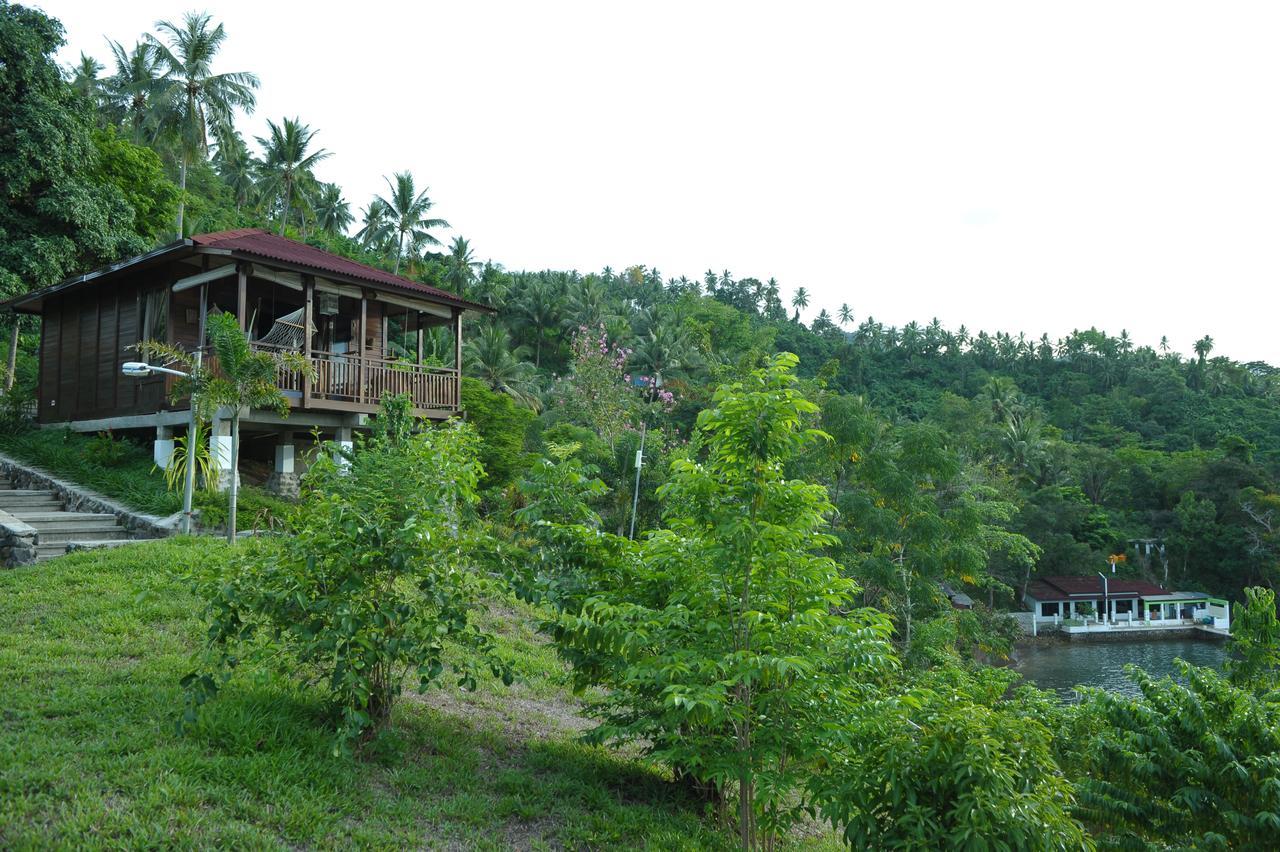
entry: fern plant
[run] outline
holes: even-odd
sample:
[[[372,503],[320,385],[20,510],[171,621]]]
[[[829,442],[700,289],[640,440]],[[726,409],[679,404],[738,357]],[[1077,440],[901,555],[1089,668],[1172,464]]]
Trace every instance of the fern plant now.
[[[217,457],[210,452],[208,424],[202,421],[197,423],[194,435],[196,440],[195,455],[195,468],[196,480],[200,487],[208,491],[216,491],[220,468]],[[186,434],[174,440],[174,448],[167,465],[163,471],[168,490],[177,494],[184,487],[189,455],[188,444],[191,434]]]

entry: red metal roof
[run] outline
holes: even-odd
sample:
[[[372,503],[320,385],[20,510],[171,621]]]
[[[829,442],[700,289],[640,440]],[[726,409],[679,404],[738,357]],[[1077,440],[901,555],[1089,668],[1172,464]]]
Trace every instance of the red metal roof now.
[[[325,250],[255,228],[244,228],[211,233],[194,235],[190,238],[196,246],[224,249],[240,254],[286,263],[305,268],[321,274],[327,273],[424,295],[446,303],[488,312],[494,310],[488,306],[462,299],[454,294],[334,254]]]
[[[1073,598],[1100,598],[1103,594],[1103,580],[1096,575],[1092,577],[1086,576],[1058,576],[1044,577],[1028,583],[1027,594],[1037,600],[1065,600]],[[1169,594],[1164,589],[1152,583],[1141,580],[1108,577],[1107,590],[1109,596],[1141,596]]]

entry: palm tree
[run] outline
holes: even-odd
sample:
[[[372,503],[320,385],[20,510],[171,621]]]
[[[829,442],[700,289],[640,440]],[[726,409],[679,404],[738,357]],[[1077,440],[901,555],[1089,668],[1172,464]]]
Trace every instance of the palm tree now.
[[[656,379],[661,380],[674,374],[688,371],[700,362],[691,336],[685,326],[671,322],[657,322],[649,332],[638,340],[630,359],[633,371],[652,376]]]
[[[214,168],[232,192],[234,203],[237,211],[254,197],[257,186],[255,179],[261,166],[253,157],[239,133],[232,128],[228,128],[217,136],[217,147],[212,160]]]
[[[839,323],[842,327],[850,324],[853,322],[854,316],[848,304],[844,303],[840,307],[838,311],[838,319]]]
[[[367,248],[378,250],[383,248],[391,235],[391,224],[388,211],[384,203],[380,199],[375,197],[362,213],[362,225],[355,238]]]
[[[104,81],[104,93],[107,107],[117,124],[127,126],[132,140],[139,143],[143,141],[149,125],[155,117],[150,113],[153,98],[162,78],[162,69],[159,57],[150,43],[138,41],[130,51],[126,51],[120,43],[111,41],[109,45],[113,56],[115,67],[114,73]]]
[[[81,52],[79,61],[71,70],[71,86],[79,94],[93,103],[95,107],[99,106],[102,93],[102,82],[97,76],[105,67],[95,59]]]
[[[427,217],[434,204],[428,195],[429,187],[417,192],[412,174],[407,171],[394,174],[394,180],[385,177],[390,191],[389,199],[378,195],[377,200],[385,207],[392,231],[397,236],[394,273],[398,274],[405,246],[405,238],[409,237],[413,246],[440,245],[439,240],[429,233],[429,229],[450,227],[446,220]]]
[[[178,238],[183,236],[187,168],[190,158],[207,154],[211,125],[231,124],[234,111],[238,108],[251,112],[256,103],[254,92],[260,82],[254,74],[246,72],[212,73],[212,63],[227,35],[221,23],[211,28],[211,17],[206,13],[186,13],[181,25],[161,20],[156,25],[165,41],[151,34],[145,36],[165,74],[154,91],[160,132],[171,135],[177,143],[180,160],[180,194],[177,224]]]
[[[534,365],[540,368],[543,343],[548,333],[558,331],[562,291],[551,281],[539,275],[530,278],[510,307],[510,315],[517,329],[526,332],[534,341]]]
[[[314,206],[317,227],[332,234],[344,234],[354,220],[349,204],[342,196],[341,186],[331,183],[325,183],[320,185]]]
[[[1193,349],[1198,357],[1199,364],[1202,368],[1206,359],[1214,347],[1214,340],[1207,335],[1194,343]]]
[[[468,240],[460,236],[456,236],[450,245],[448,254],[445,259],[445,268],[444,282],[451,291],[464,296],[477,279],[477,272],[484,265],[476,260]]]
[[[527,361],[528,349],[522,346],[513,347],[510,335],[506,329],[497,323],[489,323],[478,334],[469,338],[464,345],[464,361],[466,373],[488,384],[490,388],[506,393],[520,403],[536,410],[540,407],[535,368]]]
[[[791,300],[791,304],[795,311],[795,315],[794,320],[798,323],[801,309],[806,308],[809,303],[809,299],[807,289],[802,286],[797,289]]]
[[[1167,336],[1162,335],[1158,347],[1162,355],[1168,355],[1171,347]]]
[[[264,153],[261,169],[263,183],[261,187],[264,197],[278,199],[281,206],[280,233],[283,237],[294,199],[301,191],[314,183],[313,166],[332,155],[324,149],[307,152],[316,132],[296,118],[285,118],[280,126],[268,120],[269,137],[256,137]]]

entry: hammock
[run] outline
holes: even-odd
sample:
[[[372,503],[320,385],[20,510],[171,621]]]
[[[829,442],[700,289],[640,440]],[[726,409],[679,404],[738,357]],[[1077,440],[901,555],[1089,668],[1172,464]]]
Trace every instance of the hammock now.
[[[271,328],[256,342],[277,348],[301,351],[304,346],[305,335],[304,322],[305,307],[275,319]],[[309,330],[314,333],[314,326]]]

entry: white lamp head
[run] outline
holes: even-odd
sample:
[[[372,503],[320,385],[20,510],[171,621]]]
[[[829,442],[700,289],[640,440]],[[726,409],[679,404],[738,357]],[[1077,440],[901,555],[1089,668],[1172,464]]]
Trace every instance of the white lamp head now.
[[[122,366],[122,373],[127,376],[136,377],[146,377],[150,375],[152,371],[151,365],[141,362],[125,362]]]

